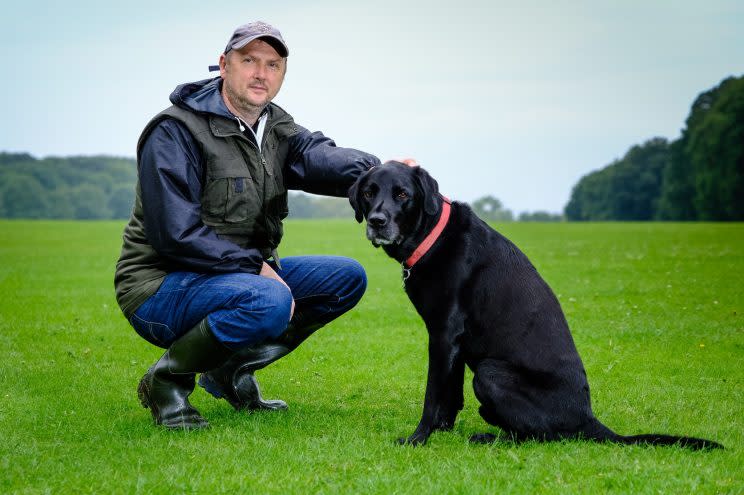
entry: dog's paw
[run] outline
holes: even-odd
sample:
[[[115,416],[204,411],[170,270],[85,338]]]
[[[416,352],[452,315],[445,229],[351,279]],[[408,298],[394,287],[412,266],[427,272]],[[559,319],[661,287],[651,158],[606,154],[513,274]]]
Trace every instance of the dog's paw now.
[[[420,435],[414,434],[408,437],[401,437],[397,439],[396,443],[400,445],[420,446],[425,444],[428,438]]]

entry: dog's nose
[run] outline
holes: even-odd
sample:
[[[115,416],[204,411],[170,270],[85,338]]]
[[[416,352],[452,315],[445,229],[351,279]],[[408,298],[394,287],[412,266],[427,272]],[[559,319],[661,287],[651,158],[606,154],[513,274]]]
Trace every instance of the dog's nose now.
[[[387,224],[387,220],[383,214],[379,213],[372,213],[368,218],[368,224],[372,227],[376,229],[382,228]]]

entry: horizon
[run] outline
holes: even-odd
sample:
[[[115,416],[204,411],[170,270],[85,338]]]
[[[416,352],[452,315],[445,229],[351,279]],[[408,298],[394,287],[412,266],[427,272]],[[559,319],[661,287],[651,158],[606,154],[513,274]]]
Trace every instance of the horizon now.
[[[383,160],[411,156],[433,174],[447,195],[467,203],[486,195],[496,196],[509,210],[562,212],[578,179],[621,158],[630,148],[655,137],[677,140],[694,99],[726,78],[742,75],[739,48],[744,45],[744,4],[730,0],[701,5],[690,2],[573,3],[561,6],[546,2],[491,2],[467,0],[454,7],[445,2],[429,2],[425,7],[386,0],[373,8],[333,0],[306,5],[296,1],[250,9],[237,2],[224,2],[218,12],[191,0],[153,4],[137,1],[122,5],[101,5],[86,1],[7,6],[0,55],[5,67],[17,68],[20,77],[4,77],[0,92],[6,115],[0,128],[0,149],[41,158],[102,155],[133,159],[135,142],[146,121],[169,104],[167,97],[177,84],[209,77],[207,66],[214,63],[235,26],[260,19],[279,27],[290,49],[287,78],[275,102],[288,110],[300,125],[323,132],[339,145],[372,152]]]

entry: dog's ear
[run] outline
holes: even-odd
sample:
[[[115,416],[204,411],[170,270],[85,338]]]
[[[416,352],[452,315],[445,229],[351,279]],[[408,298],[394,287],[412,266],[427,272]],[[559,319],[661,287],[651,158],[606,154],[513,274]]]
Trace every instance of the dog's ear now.
[[[349,201],[355,213],[355,218],[358,223],[361,223],[363,220],[363,214],[361,206],[361,202],[359,196],[361,192],[360,185],[367,173],[366,171],[365,173],[361,174],[348,190],[348,195]]]
[[[422,195],[424,210],[427,214],[432,215],[437,213],[439,206],[439,202],[438,198],[439,194],[438,183],[428,172],[421,167],[418,166],[414,168],[414,178],[421,191]]]

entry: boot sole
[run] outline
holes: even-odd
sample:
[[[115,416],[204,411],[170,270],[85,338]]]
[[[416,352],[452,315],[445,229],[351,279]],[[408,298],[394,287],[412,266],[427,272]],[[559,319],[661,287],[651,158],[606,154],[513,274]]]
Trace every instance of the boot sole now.
[[[137,389],[138,397],[139,401],[143,408],[147,409],[151,407],[150,402],[147,391],[147,387],[143,377],[140,382]],[[156,412],[153,408],[153,414]]]
[[[256,402],[246,403],[236,399],[234,395],[225,390],[221,385],[205,374],[201,374],[197,384],[216,399],[223,399],[229,403],[236,411],[276,411],[287,410],[288,406],[284,401],[278,400],[261,400]]]

